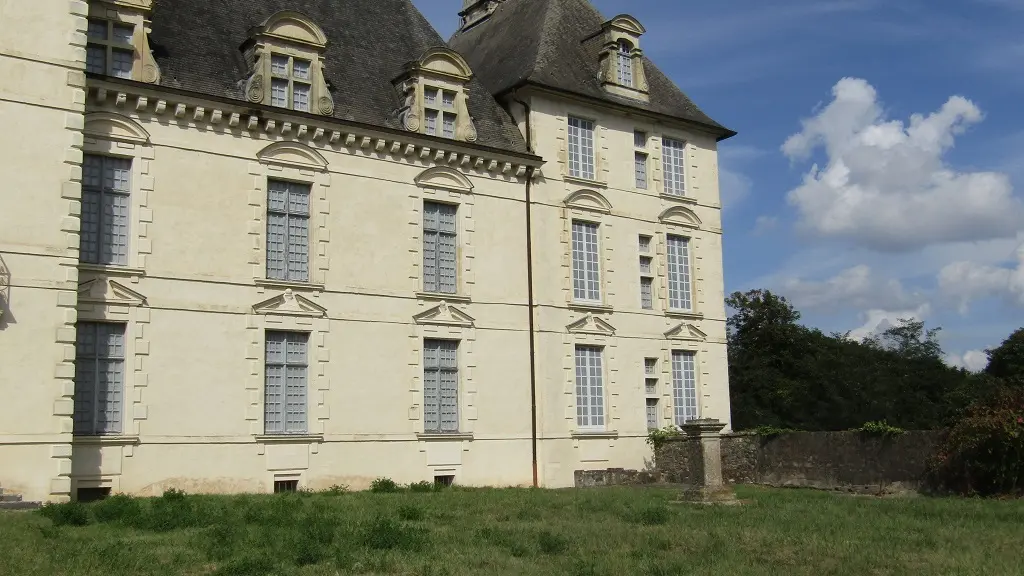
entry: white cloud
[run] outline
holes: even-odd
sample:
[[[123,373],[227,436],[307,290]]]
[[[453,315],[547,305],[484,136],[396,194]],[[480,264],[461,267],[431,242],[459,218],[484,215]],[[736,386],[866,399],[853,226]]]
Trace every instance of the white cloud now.
[[[922,304],[923,298],[920,294],[908,294],[898,280],[881,278],[871,270],[869,266],[862,264],[843,270],[834,276],[823,281],[812,281],[790,278],[782,281],[780,291],[788,297],[798,309],[833,311],[844,308],[883,310],[901,309]]]
[[[1015,268],[1010,268],[985,264],[973,261],[958,261],[945,266],[938,274],[939,291],[945,296],[958,300],[961,314],[966,314],[971,301],[986,297],[1000,297],[1015,305],[1024,307],[1024,244],[1017,249]]]
[[[931,308],[929,304],[925,303],[915,309],[893,311],[878,309],[867,310],[860,316],[865,323],[850,332],[850,338],[860,341],[874,334],[878,334],[893,326],[897,325],[900,320],[911,319],[920,321],[930,314]]]
[[[769,232],[777,227],[778,223],[778,218],[776,217],[762,215],[756,218],[754,228],[752,232],[755,235],[761,235]]]
[[[945,363],[951,366],[967,369],[972,372],[979,372],[985,369],[989,362],[987,354],[982,350],[971,350],[961,355],[957,354],[947,354],[944,358]]]
[[[1013,196],[1011,182],[1005,174],[990,172],[957,172],[945,164],[942,157],[954,144],[954,137],[983,118],[977,105],[960,96],[951,97],[938,111],[926,116],[914,113],[908,123],[886,119],[874,88],[863,79],[845,78],[833,87],[834,99],[811,118],[803,121],[803,131],[788,137],[781,150],[793,161],[809,158],[820,147],[828,155],[825,167],[812,166],[801,185],[788,193],[788,201],[799,210],[802,228],[820,236],[849,240],[859,246],[882,251],[908,251],[939,243],[1011,237],[1024,228],[1024,202]]]

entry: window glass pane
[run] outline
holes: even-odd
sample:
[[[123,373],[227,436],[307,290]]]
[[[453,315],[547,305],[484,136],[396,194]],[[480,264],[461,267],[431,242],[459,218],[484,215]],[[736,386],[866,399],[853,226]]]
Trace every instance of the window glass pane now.
[[[455,100],[455,92],[443,91],[442,94],[442,103],[443,107],[448,108],[454,108]]]
[[[457,358],[458,342],[447,340],[425,340],[423,352],[424,360],[424,432],[457,432],[459,428],[458,405],[458,363]]]
[[[288,76],[288,71],[289,57],[285,56],[272,55],[271,60],[271,70],[273,75],[284,76]]]
[[[640,252],[645,254],[650,252],[651,237],[642,235],[638,239],[638,247]]]
[[[106,47],[95,45],[87,45],[87,60],[86,64],[87,72],[99,74],[106,74]]]
[[[653,309],[653,282],[651,278],[641,278],[641,301],[642,309],[649,310]]]
[[[657,386],[659,381],[655,378],[646,378],[645,381],[645,393],[649,395],[655,395],[658,393]]]
[[[688,239],[677,236],[667,236],[667,245],[668,282],[669,292],[669,308],[683,310],[690,310],[692,306],[692,300],[688,245]]]
[[[310,87],[309,85],[296,82],[293,86],[294,95],[294,110],[308,112],[309,110],[309,103]]]
[[[111,64],[111,73],[114,77],[130,79],[134,57],[133,51],[114,49],[111,52],[112,59]]]
[[[293,63],[293,75],[296,79],[303,80],[310,80],[310,71],[311,65],[310,61],[298,59],[295,59]]]
[[[572,247],[574,296],[575,300],[601,301],[598,231],[598,225],[593,223],[574,221],[572,225]]]
[[[658,428],[659,421],[658,414],[658,399],[648,398],[646,401],[646,412],[647,426],[650,431]]]
[[[429,105],[436,105],[438,96],[439,90],[435,88],[431,88],[427,87],[429,88],[425,88],[424,93],[425,103]]]
[[[633,83],[632,62],[632,58],[629,46],[624,43],[619,44],[618,60],[619,64],[618,77],[619,83],[624,86],[632,87]]]
[[[637,152],[635,155],[635,186],[639,189],[646,189],[648,180],[647,173],[647,154]]]
[[[583,346],[577,346],[575,352],[575,376],[577,408],[577,426],[581,428],[599,429],[604,427],[603,369],[602,364],[602,349],[597,347]]]
[[[652,257],[640,257],[639,261],[640,263],[640,270],[642,274],[652,274]]]
[[[94,19],[89,19],[88,22],[87,37],[105,41],[108,37],[108,22],[104,20]]]
[[[657,368],[657,358],[645,358],[644,363],[644,370],[646,375],[652,375],[656,374]]]
[[[280,79],[273,79],[271,85],[271,105],[279,107],[288,107],[288,81]]]
[[[594,180],[594,123],[589,121],[573,117],[568,118],[569,131],[568,151],[569,155],[569,172],[571,176]]]
[[[443,113],[443,131],[442,136],[446,138],[455,138],[455,125],[456,115],[448,113]]]
[[[74,433],[79,434],[118,434],[122,432],[124,363],[125,359],[125,326],[121,324],[80,322],[77,326],[74,414]]]
[[[437,135],[438,112],[434,110],[425,110],[425,126],[426,134],[431,135]]]
[[[647,133],[642,131],[634,131],[634,146],[638,148],[646,148],[647,137]]]
[[[134,25],[115,24],[113,27],[113,39],[120,42],[127,43],[132,43],[134,34]]]
[[[457,293],[457,226],[456,222],[457,206],[432,202],[424,202],[423,268],[424,280],[424,290],[430,292]]]
[[[698,412],[696,386],[696,377],[695,356],[694,352],[672,351],[673,405],[676,425],[681,425],[690,420],[698,418]]]
[[[307,432],[308,334],[297,332],[267,332],[265,346],[265,380],[264,417],[265,434],[302,434]]]
[[[685,195],[684,164],[684,155],[685,143],[668,138],[663,138],[662,154],[663,160],[663,168],[665,184],[665,192],[669,194],[680,195]]]

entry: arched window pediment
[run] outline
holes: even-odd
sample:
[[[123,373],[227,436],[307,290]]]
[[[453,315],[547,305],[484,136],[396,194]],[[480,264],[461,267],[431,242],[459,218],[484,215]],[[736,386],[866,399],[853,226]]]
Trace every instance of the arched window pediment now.
[[[565,198],[563,202],[567,207],[603,213],[611,213],[612,206],[605,196],[596,191],[587,189],[583,189],[574,192]]]
[[[687,208],[678,206],[674,206],[664,211],[658,218],[662,223],[676,225],[688,228],[697,229],[701,227],[702,222],[695,212]]]
[[[472,183],[465,175],[458,171],[451,168],[440,166],[426,169],[413,180],[419,186],[425,188],[439,188],[468,193],[472,192],[474,187]]]
[[[278,38],[312,45],[319,48],[325,48],[328,39],[322,29],[309,18],[299,12],[291,11],[282,11],[271,16],[260,26],[260,33]]]
[[[84,135],[110,140],[117,140],[139,144],[150,144],[150,134],[138,123],[129,117],[118,114],[105,112],[95,112],[85,115]]]
[[[260,162],[284,165],[306,169],[311,168],[319,170],[325,170],[329,163],[320,153],[306,145],[295,142],[279,142],[268,145],[256,155]]]

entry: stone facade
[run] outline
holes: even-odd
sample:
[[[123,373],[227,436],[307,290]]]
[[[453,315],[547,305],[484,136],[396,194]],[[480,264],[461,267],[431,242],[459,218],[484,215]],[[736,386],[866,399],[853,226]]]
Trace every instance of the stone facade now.
[[[0,216],[0,307],[0,469],[0,486],[33,501],[66,500],[85,487],[150,496],[172,487],[194,492],[268,492],[276,481],[298,479],[302,488],[365,487],[378,476],[406,483],[452,475],[459,484],[570,486],[578,469],[642,468],[652,457],[646,438],[645,358],[657,358],[658,425],[675,422],[672,351],[695,353],[698,414],[729,422],[717,136],[691,123],[538,89],[523,89],[506,105],[509,119],[531,136],[528,149],[499,149],[467,137],[447,141],[418,132],[309,114],[162,85],[169,78],[154,71],[138,83],[85,72],[88,17],[108,8],[150,6],[142,0],[55,2],[0,1],[0,116],[6,129],[0,140],[5,191]],[[122,266],[80,263],[83,156],[115,157],[130,162],[126,261]],[[77,326],[85,321],[119,325],[124,333],[117,433],[75,434]],[[268,189],[272,180],[309,186],[308,282],[272,280],[267,277]],[[305,334],[305,431],[299,435],[266,433],[267,332]],[[438,434],[425,430],[425,339],[457,340],[457,429]],[[424,290],[424,201],[457,207],[456,291],[440,294]],[[600,223],[601,304],[573,302],[572,220]],[[603,349],[603,429],[577,427],[574,349],[581,344]],[[685,313],[668,310],[665,235],[682,234],[691,240],[693,309]],[[597,122],[594,181],[575,180],[567,173],[567,117],[575,113]],[[663,194],[659,135],[686,141],[686,198]],[[652,237],[656,306],[640,308],[637,236]],[[650,134],[651,187],[636,189],[633,170],[636,130]],[[536,422],[531,407],[531,362],[535,372]],[[479,92],[460,97],[493,98]]]

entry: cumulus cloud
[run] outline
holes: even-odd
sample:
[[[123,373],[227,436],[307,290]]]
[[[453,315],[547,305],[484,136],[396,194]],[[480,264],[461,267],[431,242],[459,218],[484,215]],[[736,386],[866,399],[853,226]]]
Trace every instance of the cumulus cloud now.
[[[957,354],[949,354],[944,357],[945,363],[951,366],[962,368],[972,372],[979,372],[985,369],[989,362],[987,354],[982,350],[971,350],[961,355]]]
[[[801,227],[819,236],[843,239],[874,250],[893,252],[915,250],[932,244],[1011,237],[1024,228],[1024,203],[1014,196],[1010,179],[1004,174],[992,172],[959,172],[946,165],[943,157],[954,145],[955,137],[983,119],[982,111],[971,101],[959,96],[951,97],[939,110],[928,115],[913,114],[907,122],[887,119],[874,88],[863,79],[845,78],[833,87],[833,100],[812,117],[803,121],[803,129],[786,140],[781,149],[792,161],[806,160],[821,147],[828,159],[823,167],[815,163],[805,175],[802,184],[788,193],[788,201],[799,211]]]
[[[850,308],[884,310],[901,309],[922,304],[923,297],[918,294],[909,294],[898,280],[881,278],[868,265],[858,265],[843,270],[834,276],[825,280],[813,281],[792,278],[782,281],[780,291],[790,299],[798,309],[833,311],[840,308]]]
[[[874,309],[868,310],[861,315],[864,322],[861,326],[850,331],[850,338],[861,341],[872,335],[882,333],[887,329],[898,324],[899,320],[910,319],[920,321],[929,315],[931,311],[930,305],[925,303],[915,309],[894,311],[890,310]]]
[[[1000,297],[1015,305],[1024,307],[1024,244],[1017,249],[1015,268],[1011,268],[984,264],[973,261],[958,261],[945,266],[938,274],[939,291],[944,295],[959,301],[959,309],[962,314],[967,313],[971,301],[986,297]]]
[[[762,215],[757,217],[755,223],[754,228],[752,233],[755,235],[762,235],[775,229],[778,224],[778,219],[775,217]]]

